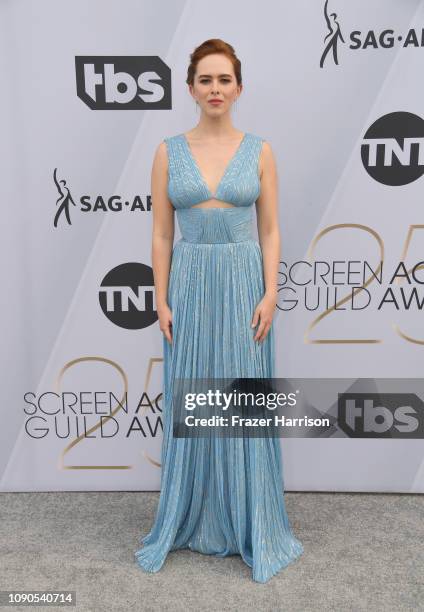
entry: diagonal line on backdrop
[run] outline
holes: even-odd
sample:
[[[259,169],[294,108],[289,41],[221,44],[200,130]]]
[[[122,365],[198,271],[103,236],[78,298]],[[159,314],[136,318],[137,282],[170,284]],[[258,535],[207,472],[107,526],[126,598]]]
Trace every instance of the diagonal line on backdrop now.
[[[340,187],[343,182],[344,178],[348,172],[362,136],[362,131],[352,149],[351,153],[329,199],[328,204],[315,228],[314,236],[316,235],[319,228],[324,222],[325,218],[330,211],[333,205]],[[399,47],[383,81],[381,86],[368,115],[364,125],[369,125],[374,110],[380,101],[387,83],[393,72],[399,60],[402,47]],[[424,457],[416,472],[414,480],[412,484],[412,490],[419,486],[424,475]],[[417,19],[417,15],[424,9],[424,0],[420,0],[409,22],[409,30]],[[309,246],[305,252],[303,259],[306,258]]]
[[[325,218],[330,211],[334,203],[339,188],[348,172],[362,137],[362,132],[360,132],[358,138],[353,147],[350,155],[336,183],[327,205],[322,214],[319,221],[316,226],[313,236],[316,236],[318,228],[323,224]],[[372,118],[373,111],[380,101],[387,82],[395,68],[399,59],[402,47],[399,47],[388,70],[377,95],[370,109],[367,119],[364,123],[364,126],[367,126]],[[424,0],[419,0],[418,6],[415,10],[412,17],[409,22],[409,28],[416,19],[419,10],[423,8]],[[306,256],[310,245],[314,237],[312,237],[307,249],[304,254],[304,259]]]
[[[79,296],[83,288],[85,279],[92,263],[95,259],[96,252],[111,219],[112,215],[106,215],[101,223],[91,251],[81,275],[80,279],[58,334],[40,378],[37,388],[37,393],[39,392],[41,383],[49,369],[57,348],[60,344],[67,327],[75,306],[78,302]],[[146,112],[144,112],[137,132],[118,181],[115,193],[119,193],[126,181],[126,177],[130,167],[130,163],[137,148],[136,145],[141,139],[146,116]],[[175,49],[177,44],[180,39],[180,31],[184,26],[190,13],[189,8],[191,4],[191,0],[187,0],[178,19],[166,58],[168,66],[171,58],[175,55]],[[13,469],[13,461],[17,452],[18,445],[23,435],[23,428],[20,427],[8,460],[0,480],[0,490],[5,490],[4,487],[10,469]]]

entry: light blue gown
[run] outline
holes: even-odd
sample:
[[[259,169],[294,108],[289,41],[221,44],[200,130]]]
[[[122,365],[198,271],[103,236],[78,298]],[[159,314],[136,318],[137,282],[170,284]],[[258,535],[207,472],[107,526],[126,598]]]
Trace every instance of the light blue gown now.
[[[155,521],[149,534],[139,539],[142,546],[135,554],[138,563],[146,572],[157,572],[163,565],[169,551],[186,548],[206,554],[221,556],[239,554],[252,571],[253,580],[263,583],[302,554],[303,546],[293,533],[287,516],[283,494],[282,461],[279,438],[225,438],[216,436],[207,438],[174,438],[172,434],[172,382],[174,378],[239,377],[258,378],[274,376],[274,331],[273,324],[264,342],[253,341],[256,330],[251,326],[254,310],[264,293],[262,253],[259,244],[252,236],[252,207],[260,193],[258,166],[263,139],[251,133],[246,133],[227,167],[214,196],[205,182],[184,133],[166,139],[168,158],[168,196],[175,209],[182,237],[173,247],[168,288],[168,304],[172,312],[173,346],[163,337],[164,363],[164,386],[161,490]],[[234,206],[217,208],[191,208],[213,197]]]

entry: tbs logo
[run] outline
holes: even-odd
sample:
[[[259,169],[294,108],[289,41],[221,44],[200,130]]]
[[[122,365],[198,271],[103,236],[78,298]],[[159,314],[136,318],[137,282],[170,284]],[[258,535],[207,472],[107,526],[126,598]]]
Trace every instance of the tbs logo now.
[[[168,66],[157,56],[75,56],[77,96],[91,109],[104,110],[124,110],[171,109],[171,72]]]
[[[424,438],[424,422],[422,417],[424,404],[416,394],[412,393],[340,393],[338,400],[338,423],[340,427],[349,437],[356,438]]]

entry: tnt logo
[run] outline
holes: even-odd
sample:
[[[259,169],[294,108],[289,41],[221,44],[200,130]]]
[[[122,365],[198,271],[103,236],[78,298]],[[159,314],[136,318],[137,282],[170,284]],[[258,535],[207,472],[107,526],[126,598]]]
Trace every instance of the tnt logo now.
[[[102,282],[99,292],[99,302],[105,316],[113,323],[125,329],[140,329],[148,327],[157,321],[158,317],[155,304],[154,280],[152,267],[139,263],[131,262],[116,267],[106,274]]]
[[[370,176],[380,183],[391,186],[397,186],[409,184],[422,176],[424,172],[424,120],[415,114],[407,112],[395,112],[383,116],[373,123],[366,132],[361,149],[361,156],[364,167]]]
[[[400,393],[396,394],[388,393],[365,394],[359,393],[340,393],[338,397],[338,423],[340,427],[349,437],[356,438],[424,438],[423,413],[424,403],[415,393]]]
[[[168,66],[157,56],[75,56],[77,96],[90,108],[100,110],[126,110],[171,109],[171,72]]]

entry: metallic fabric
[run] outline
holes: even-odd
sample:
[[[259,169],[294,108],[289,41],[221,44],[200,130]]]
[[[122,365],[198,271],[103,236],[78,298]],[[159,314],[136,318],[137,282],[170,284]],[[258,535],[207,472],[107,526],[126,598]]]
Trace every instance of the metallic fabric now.
[[[254,134],[246,133],[238,149],[228,165],[214,196],[204,181],[183,133],[166,139],[169,167],[168,195],[176,211],[182,237],[173,247],[168,288],[168,303],[172,311],[173,346],[163,337],[164,369],[163,433],[161,487],[156,517],[151,532],[140,539],[142,547],[134,553],[138,563],[146,572],[157,572],[162,566],[169,551],[185,548],[220,557],[239,554],[252,571],[252,580],[263,583],[302,554],[303,546],[292,531],[285,508],[281,448],[279,438],[227,438],[210,436],[206,438],[174,438],[172,434],[172,385],[174,378],[239,377],[257,378],[274,376],[275,345],[273,324],[264,342],[258,343],[252,340],[257,330],[251,327],[254,310],[264,293],[262,252],[251,231],[253,205],[259,194],[258,160],[263,140]],[[233,205],[232,207],[191,208],[195,205],[213,197]]]

